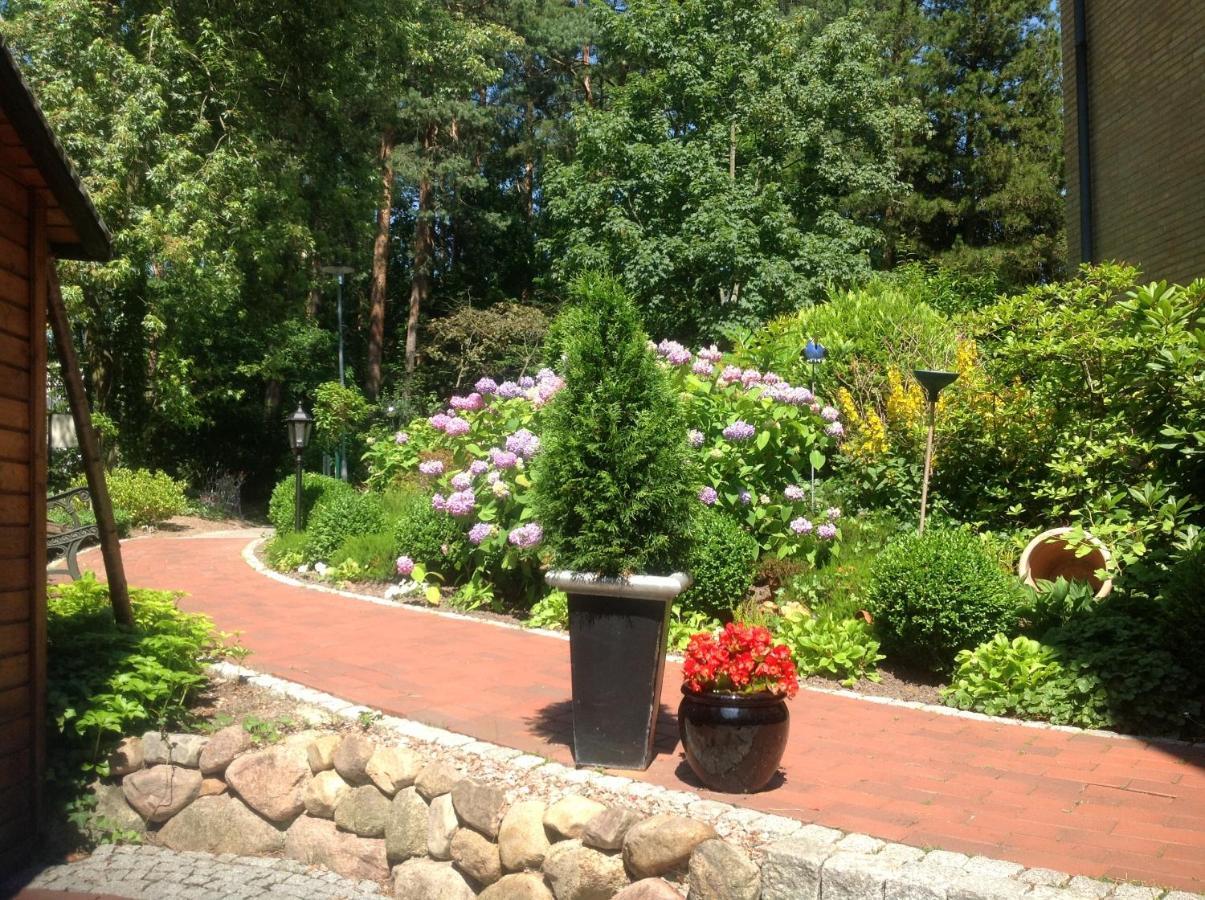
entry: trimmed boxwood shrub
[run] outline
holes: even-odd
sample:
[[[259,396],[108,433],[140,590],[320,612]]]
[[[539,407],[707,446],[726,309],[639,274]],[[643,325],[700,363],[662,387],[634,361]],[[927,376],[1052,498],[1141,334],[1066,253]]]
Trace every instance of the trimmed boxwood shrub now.
[[[591,273],[574,283],[572,293],[577,305],[561,315],[567,316],[564,373],[566,384],[544,411],[543,448],[536,460],[533,496],[536,513],[558,567],[612,576],[630,573],[666,574],[681,564],[686,549],[692,499],[685,424],[681,404],[647,346],[648,340],[631,299],[616,279]]]
[[[433,509],[430,496],[422,492],[392,493],[388,500],[390,522],[397,554],[409,556],[413,560],[441,573],[447,578],[455,574],[448,570],[446,560],[465,558],[460,551],[466,543],[465,534],[457,520],[447,514]]]
[[[384,509],[379,495],[348,490],[331,492],[315,505],[310,515],[306,531],[307,537],[307,556],[310,561],[330,561],[334,553],[351,537],[381,532],[385,526]]]
[[[277,532],[293,531],[295,519],[295,475],[290,475],[277,483],[270,498],[268,513],[269,520]],[[340,492],[350,492],[354,490],[350,485],[336,478],[314,473],[304,473],[303,478],[303,529],[307,525],[310,515],[316,504],[329,494]]]
[[[107,471],[105,478],[113,508],[122,510],[130,526],[137,528],[156,524],[186,513],[189,508],[184,483],[174,479],[162,472],[139,469],[135,470],[117,468]]]
[[[998,633],[1014,634],[1023,592],[1018,581],[1003,571],[975,536],[962,530],[931,529],[922,535],[911,534],[898,538],[886,547],[872,566],[867,602],[889,659],[909,662],[937,672],[949,671],[959,650],[975,648]]]
[[[752,584],[758,549],[758,542],[732,517],[705,507],[695,514],[685,566],[694,579],[693,586],[683,593],[678,601],[685,610],[701,611],[713,616],[730,610],[742,600]]]

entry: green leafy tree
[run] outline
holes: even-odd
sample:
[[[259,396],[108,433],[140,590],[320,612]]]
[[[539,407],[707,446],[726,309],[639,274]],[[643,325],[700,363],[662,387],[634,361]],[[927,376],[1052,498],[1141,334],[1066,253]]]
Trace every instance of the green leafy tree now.
[[[601,18],[600,52],[622,70],[608,90],[606,107],[579,111],[575,158],[549,167],[545,184],[549,236],[544,245],[555,277],[568,280],[574,272],[595,268],[614,270],[636,299],[653,331],[712,336],[724,325],[755,321],[812,299],[827,283],[848,281],[869,271],[871,250],[881,243],[880,226],[867,211],[901,191],[892,136],[914,124],[910,109],[893,102],[894,88],[881,74],[874,40],[855,20],[841,20],[820,29],[815,15],[805,11],[782,12],[772,0],[637,0]]]

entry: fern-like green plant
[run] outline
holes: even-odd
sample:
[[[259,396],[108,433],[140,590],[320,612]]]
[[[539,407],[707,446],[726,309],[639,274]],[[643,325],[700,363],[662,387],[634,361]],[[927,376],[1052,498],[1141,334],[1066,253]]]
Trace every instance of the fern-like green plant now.
[[[647,337],[631,300],[616,279],[589,273],[576,281],[571,292],[576,303],[564,314],[574,317],[564,348],[566,386],[548,406],[535,478],[535,508],[558,567],[613,576],[634,573],[668,574],[682,561],[690,515],[690,483],[685,424],[680,404],[647,344]]]

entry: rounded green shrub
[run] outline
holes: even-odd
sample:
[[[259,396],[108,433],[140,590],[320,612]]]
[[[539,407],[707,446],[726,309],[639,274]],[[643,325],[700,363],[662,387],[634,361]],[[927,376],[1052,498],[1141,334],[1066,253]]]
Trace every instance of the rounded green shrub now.
[[[454,565],[450,568],[447,562],[463,558],[461,551],[467,543],[463,530],[455,519],[432,508],[430,495],[419,491],[392,493],[387,499],[391,528],[397,554],[406,556],[449,579],[455,574]]]
[[[573,286],[572,327],[567,337],[563,373],[567,383],[544,411],[543,448],[536,460],[533,496],[536,513],[558,567],[613,576],[628,573],[667,573],[683,562],[691,511],[690,477],[684,416],[677,396],[647,346],[648,340],[631,299],[615,279],[594,274],[581,277]]]
[[[117,468],[106,473],[106,481],[113,508],[122,510],[128,517],[130,526],[139,527],[156,524],[187,512],[189,507],[184,483],[174,479],[165,473],[141,469],[133,470]]]
[[[696,516],[692,526],[689,548],[686,557],[686,568],[693,578],[693,584],[678,600],[682,608],[689,611],[702,611],[713,616],[730,610],[740,603],[751,586],[759,548],[756,541],[734,518],[704,507]]]
[[[329,561],[334,553],[351,537],[381,532],[385,526],[384,509],[379,495],[349,491],[335,491],[322,498],[312,510],[307,528],[307,556],[310,561]]]
[[[1011,633],[1015,630],[1022,591],[1019,582],[1003,571],[975,536],[962,530],[931,529],[922,535],[910,534],[895,540],[885,548],[872,566],[867,601],[889,658],[915,664],[937,672],[949,671],[959,650],[974,648],[999,633]]]
[[[389,580],[396,575],[397,544],[395,535],[389,529],[381,532],[353,535],[347,538],[332,556],[330,562],[337,567],[348,561],[355,562],[366,578],[376,580]]]
[[[295,475],[290,475],[277,483],[271,495],[268,512],[269,521],[278,532],[292,531],[295,523]],[[340,492],[350,492],[354,490],[350,485],[338,479],[316,473],[303,473],[303,528],[305,527],[316,504],[329,494]]]

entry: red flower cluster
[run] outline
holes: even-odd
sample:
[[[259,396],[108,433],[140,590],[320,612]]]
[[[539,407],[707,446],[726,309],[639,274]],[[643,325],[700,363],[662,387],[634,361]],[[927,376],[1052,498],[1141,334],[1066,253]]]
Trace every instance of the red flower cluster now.
[[[764,627],[730,623],[717,633],[701,632],[693,635],[687,649],[683,672],[686,688],[693,692],[713,691],[748,694],[766,691],[790,698],[798,691],[797,673],[789,647],[784,644],[773,645],[771,633]]]

